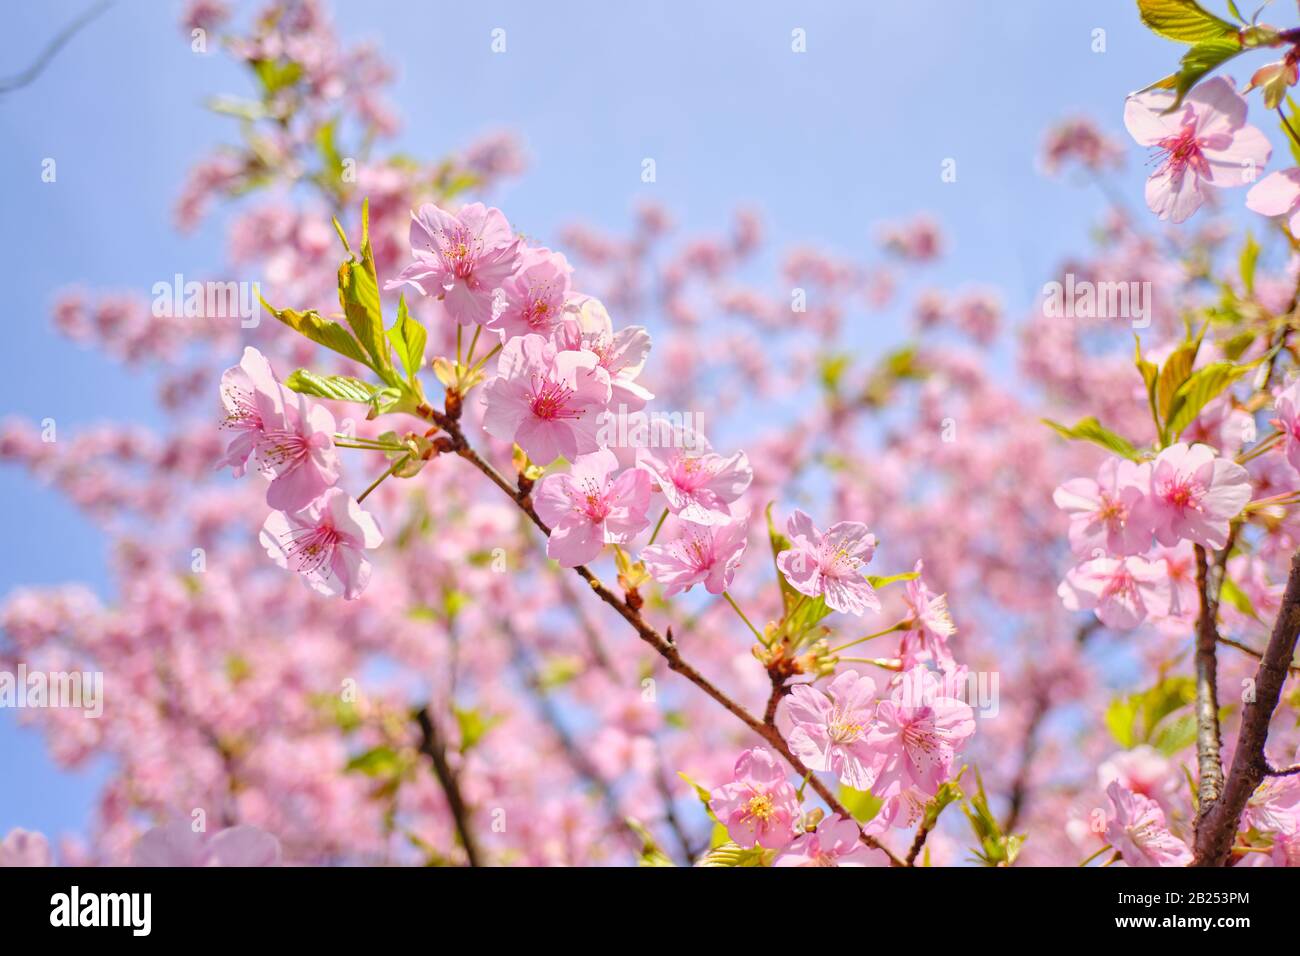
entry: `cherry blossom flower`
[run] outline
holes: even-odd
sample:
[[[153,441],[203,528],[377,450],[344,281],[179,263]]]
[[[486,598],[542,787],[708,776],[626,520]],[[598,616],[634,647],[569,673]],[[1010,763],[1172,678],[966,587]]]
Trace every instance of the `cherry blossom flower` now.
[[[409,284],[423,294],[441,299],[450,318],[462,325],[489,324],[505,306],[503,286],[519,265],[519,243],[501,210],[471,202],[454,215],[433,204],[425,204],[413,213],[409,236],[411,252],[414,258],[385,288],[392,289]]]
[[[637,448],[636,466],[646,471],[654,481],[655,490],[663,494],[668,510],[684,521],[705,525],[727,523],[731,518],[730,506],[739,499],[752,481],[753,471],[743,450],[725,458],[711,450],[701,435],[679,429],[680,444],[666,449],[646,447]]]
[[[283,420],[273,429],[269,422],[257,449],[257,456],[271,482],[267,492],[267,505],[276,510],[297,510],[306,506],[324,491],[337,483],[339,476],[339,464],[333,438],[337,427],[333,414],[322,405],[311,402],[305,395],[297,395],[297,407],[285,404]]]
[[[878,702],[875,719],[869,728],[866,744],[878,753],[877,779],[872,787],[873,794],[882,798],[900,795],[904,791],[914,787],[931,796],[951,776],[954,759],[975,730],[974,712],[968,704],[950,695],[952,691],[933,673],[922,665],[904,672],[888,698]]]
[[[1111,813],[1108,817],[1106,828],[1106,839],[1120,854],[1127,865],[1137,867],[1160,866],[1185,866],[1191,862],[1192,854],[1189,848],[1169,831],[1164,813],[1157,802],[1143,795],[1124,789],[1118,781],[1111,781],[1106,791],[1111,804]]]
[[[1112,558],[1104,557],[1083,562],[1068,572],[1057,591],[1068,610],[1095,610],[1097,616],[1106,627],[1118,630],[1132,629],[1142,623],[1149,615],[1166,613],[1171,601],[1170,583],[1163,563],[1137,557]]]
[[[876,861],[872,859],[873,855],[883,860],[883,855],[862,843],[858,824],[835,813],[820,823],[816,830],[802,833],[780,853],[773,865],[780,867],[847,867],[870,866]]]
[[[1099,765],[1097,771],[1098,784],[1104,788],[1112,782],[1117,782],[1126,790],[1149,798],[1155,801],[1167,812],[1172,808],[1180,790],[1185,784],[1181,770],[1178,765],[1148,744],[1141,744],[1131,749],[1120,751]]]
[[[303,509],[290,513],[274,511],[268,516],[259,536],[260,542],[277,565],[303,575],[310,588],[327,595],[340,595],[349,600],[359,597],[369,581],[371,567],[363,552],[378,547],[384,539],[373,516],[362,510],[357,501],[338,488],[331,488]]]
[[[550,336],[563,317],[566,299],[569,293],[571,268],[563,255],[544,248],[529,248],[521,253],[518,269],[503,282],[504,309],[488,323],[491,328],[500,329],[506,339],[532,333]]]
[[[1230,522],[1251,499],[1251,489],[1248,471],[1236,462],[1217,456],[1209,446],[1198,444],[1190,446],[1180,442],[1163,450],[1152,464],[1149,493],[1131,509],[1128,522],[1152,528],[1157,540],[1163,545],[1172,546],[1185,539],[1209,548],[1221,548],[1226,543]]]
[[[669,598],[702,582],[709,593],[717,595],[728,589],[743,556],[747,543],[747,519],[735,516],[728,524],[705,526],[670,517],[664,523],[656,543],[643,549],[640,556],[651,576],[664,586],[664,595]]]
[[[650,498],[650,483],[648,474],[638,469],[629,469],[614,478],[619,466],[616,456],[606,448],[577,459],[567,473],[548,475],[539,482],[534,493],[536,511],[551,528],[546,554],[565,567],[572,567],[592,561],[607,543],[625,544],[649,524],[646,511]]]
[[[905,668],[926,661],[932,661],[941,667],[947,667],[955,663],[946,641],[957,631],[947,608],[946,595],[934,595],[920,576],[923,570],[923,561],[918,560],[913,568],[917,578],[907,581],[903,600],[910,612],[909,625],[901,637],[899,654]]]
[[[715,816],[726,828],[731,839],[739,846],[749,848],[759,846],[770,849],[779,849],[788,845],[795,837],[794,825],[800,814],[798,797],[776,755],[766,748],[757,747],[742,753],[735,764],[732,782],[710,791],[710,806]]]
[[[1300,381],[1294,382],[1278,393],[1275,402],[1276,417],[1271,422],[1282,435],[1283,446],[1288,463],[1300,472]]]
[[[553,343],[539,335],[531,334],[512,339],[504,346],[499,359],[497,377],[485,386],[483,400],[486,407],[483,429],[496,438],[517,443],[537,465],[546,465],[561,455],[571,460],[598,449],[597,435],[599,415],[611,397],[608,373],[599,366],[596,354],[586,351],[559,351]]]
[[[786,702],[786,713],[793,726],[786,737],[791,749],[810,769],[835,773],[843,784],[862,791],[869,790],[875,780],[880,755],[866,744],[867,734],[874,716],[876,687],[873,680],[852,670],[846,670],[836,675],[825,692],[809,684],[795,684]]]
[[[189,822],[179,821],[168,825],[151,829],[141,836],[133,851],[133,864],[138,867],[270,867],[279,865],[281,854],[279,840],[255,826],[241,825],[224,829],[210,836],[205,832],[195,832]]]
[[[868,533],[866,525],[858,522],[838,522],[822,534],[804,511],[796,509],[788,519],[787,528],[792,547],[780,552],[776,560],[780,571],[795,590],[810,597],[823,597],[827,606],[837,611],[859,615],[868,610],[879,612],[882,604],[861,570],[872,558],[876,543],[874,535]]]
[[[1286,216],[1288,228],[1294,236],[1300,233],[1300,168],[1292,168],[1271,173],[1251,188],[1246,197],[1247,208],[1264,216]]]
[[[230,466],[235,477],[240,477],[245,473],[247,461],[265,439],[268,423],[273,427],[280,427],[285,420],[285,398],[284,391],[265,356],[255,348],[246,347],[239,365],[226,369],[221,378],[221,398],[226,414],[221,426],[236,433],[218,467]]]
[[[601,301],[589,296],[578,296],[571,299],[555,331],[557,343],[562,348],[587,350],[597,354],[600,366],[609,373],[612,391],[610,402],[613,408],[625,407],[627,411],[639,411],[654,397],[653,393],[636,381],[645,366],[651,347],[651,338],[647,330],[640,326],[629,326],[615,330],[611,319]]]
[[[53,865],[47,838],[41,833],[14,828],[0,842],[0,868],[39,867],[47,867]]]
[[[1158,148],[1161,162],[1146,183],[1146,198],[1149,208],[1162,219],[1171,218],[1176,224],[1184,221],[1198,209],[1205,199],[1205,185],[1228,187],[1249,184],[1268,161],[1272,149],[1265,135],[1255,127],[1246,124],[1247,104],[1230,79],[1218,76],[1194,87],[1177,110],[1166,112],[1176,99],[1172,90],[1152,90],[1134,94],[1126,100],[1124,118],[1128,131],[1140,145]]]
[[[1300,775],[1266,777],[1251,795],[1242,817],[1242,829],[1254,828],[1264,833],[1286,834],[1300,837]],[[1300,749],[1295,756],[1300,759]]]
[[[1119,458],[1109,458],[1100,466],[1096,480],[1085,478],[1074,478],[1059,486],[1053,494],[1054,504],[1070,515],[1069,541],[1076,554],[1083,556],[1093,555],[1099,548],[1111,555],[1142,554],[1151,545],[1151,530],[1128,520],[1130,512],[1145,496],[1149,488],[1150,466]]]

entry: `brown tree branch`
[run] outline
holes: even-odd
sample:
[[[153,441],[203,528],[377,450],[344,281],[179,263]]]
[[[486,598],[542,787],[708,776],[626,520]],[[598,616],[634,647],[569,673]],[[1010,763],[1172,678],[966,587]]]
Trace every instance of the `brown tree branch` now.
[[[429,757],[436,777],[445,794],[459,838],[471,867],[482,866],[478,848],[469,825],[469,811],[459,788],[459,780],[447,762],[445,745],[427,706],[420,709],[414,716],[421,733],[419,752]]]
[[[639,611],[609,589],[584,565],[573,569],[600,599],[616,611],[634,630],[640,639],[651,646],[666,662],[669,668],[687,679],[748,727],[781,755],[800,777],[807,778],[810,785],[832,811],[849,820],[855,819],[822,781],[814,775],[792,751],[775,726],[766,725],[711,682],[682,657],[669,632],[663,636],[642,618]],[[545,535],[549,536],[550,529],[534,510],[529,491],[515,487],[469,445],[456,419],[425,403],[417,409],[417,414],[438,426],[451,440],[452,450],[480,471],[511,499]],[[885,853],[892,866],[906,866],[904,862],[871,835],[862,834],[862,842]]]
[[[1300,632],[1300,548],[1292,557],[1290,573],[1273,630],[1257,671],[1253,697],[1246,702],[1232,763],[1220,797],[1210,806],[1201,805],[1195,837],[1195,856],[1193,865],[1202,867],[1227,865],[1241,815],[1249,799],[1266,775],[1269,767],[1265,751],[1270,722],[1279,700]]]
[[[1195,651],[1195,668],[1198,782],[1198,803],[1197,830],[1201,825],[1207,811],[1218,799],[1223,789],[1223,770],[1221,760],[1221,738],[1218,714],[1217,683],[1217,653],[1218,634],[1216,621],[1218,608],[1218,581],[1211,581],[1212,573],[1204,546],[1195,545],[1197,587],[1200,609],[1196,630]]]

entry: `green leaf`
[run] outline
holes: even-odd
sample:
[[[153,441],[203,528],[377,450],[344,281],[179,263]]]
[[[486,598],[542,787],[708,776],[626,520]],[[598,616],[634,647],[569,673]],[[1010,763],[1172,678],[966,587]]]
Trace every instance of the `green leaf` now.
[[[1254,294],[1254,283],[1257,263],[1260,251],[1260,246],[1254,238],[1252,233],[1248,231],[1247,236],[1239,257],[1239,270],[1245,292],[1249,296]]]
[[[1255,619],[1260,620],[1259,616],[1249,596],[1233,581],[1225,576],[1222,580],[1220,586],[1220,600],[1226,602],[1240,612]]]
[[[311,396],[340,401],[366,403],[371,400],[376,390],[375,386],[354,377],[341,375],[321,376],[307,369],[297,369],[286,379],[284,384],[293,391]]]
[[[1155,33],[1172,40],[1188,43],[1192,43],[1237,35],[1237,28],[1230,22],[1223,20],[1200,7],[1194,0],[1137,0],[1141,21]]]
[[[1161,724],[1151,738],[1151,745],[1165,756],[1170,757],[1189,746],[1195,741],[1197,734],[1197,722],[1194,714],[1189,713],[1177,716]]]
[[[883,804],[883,800],[866,791],[859,791],[851,788],[846,785],[840,785],[837,796],[840,802],[860,824],[865,824],[875,817]]]
[[[1173,77],[1172,87],[1176,94],[1174,102],[1167,112],[1179,107],[1187,93],[1202,79],[1223,64],[1243,51],[1241,43],[1235,38],[1229,39],[1213,39],[1199,42],[1188,51],[1180,60],[1180,69]]]
[[[1300,107],[1289,94],[1286,98],[1287,112],[1286,122],[1280,122],[1284,138],[1287,142],[1294,162],[1300,165],[1300,141],[1297,141],[1297,134],[1300,134]]]
[[[647,867],[670,867],[675,866],[671,859],[660,847],[651,832],[635,818],[627,817],[624,822],[642,842],[642,846],[639,857],[638,866]]]
[[[773,562],[782,597],[784,611],[788,613],[791,607],[803,596],[788,583],[777,564],[777,558],[780,552],[790,549],[792,542],[776,528],[773,517],[774,502],[770,502],[765,511],[766,519],[773,558]]]
[[[275,309],[259,296],[259,300],[265,309],[277,319],[307,338],[340,354],[368,366],[370,362],[356,341],[343,326],[336,322],[322,318],[315,310],[300,312],[288,309],[280,310]]]
[[[352,772],[358,772],[370,777],[391,776],[401,769],[401,761],[399,756],[392,748],[385,746],[379,746],[365,752],[349,760],[345,769]]]
[[[370,366],[389,384],[396,386],[400,381],[394,370],[383,320],[377,276],[368,231],[368,201],[363,203],[361,257],[359,261],[354,254],[338,268],[339,300],[347,321],[364,350],[371,358]]]
[[[1127,440],[1103,427],[1095,417],[1089,416],[1079,420],[1073,427],[1068,427],[1048,419],[1040,420],[1067,439],[1091,441],[1130,460],[1140,460],[1140,455],[1134,446]]]
[[[974,852],[976,860],[986,866],[1008,866],[1015,862],[1025,839],[1024,834],[1004,834],[1000,824],[989,808],[982,780],[976,771],[977,791],[962,808],[980,845],[980,849]]]
[[[1206,405],[1221,394],[1251,369],[1257,362],[1241,365],[1230,362],[1218,362],[1197,370],[1181,385],[1173,397],[1166,424],[1167,436],[1175,442],[1186,427],[1191,424]]]
[[[453,705],[452,709],[460,732],[460,752],[465,753],[475,746],[489,731],[500,723],[504,719],[499,715],[485,715],[479,710],[475,708],[461,708]]]
[[[343,161],[336,144],[336,120],[331,120],[318,127],[315,138],[318,152],[322,162],[322,171],[329,177],[332,184],[337,183],[341,174]]]
[[[873,588],[878,590],[893,583],[913,580],[919,577],[919,573],[914,571],[887,576],[868,576],[867,580]]]
[[[1178,389],[1190,376],[1199,350],[1200,337],[1195,340],[1182,343],[1168,358],[1161,369],[1156,384],[1156,405],[1162,419],[1167,421],[1174,396]]]
[[[428,332],[419,321],[410,316],[403,294],[399,299],[396,321],[387,334],[410,382],[414,385],[417,376],[423,365]]]
[[[1103,719],[1108,730],[1119,745],[1126,749],[1132,748],[1137,742],[1135,735],[1135,725],[1138,709],[1136,698],[1131,696],[1114,699],[1106,709]]]
[[[303,75],[303,65],[293,60],[282,61],[262,59],[252,61],[253,68],[263,86],[264,92],[268,98],[283,89],[296,83]]]
[[[769,866],[775,857],[777,851],[757,846],[750,848],[742,848],[732,842],[727,842],[711,849],[695,864],[700,867],[758,867]]]
[[[1135,343],[1135,364],[1143,378],[1147,393],[1150,408],[1157,433],[1162,433],[1162,427],[1156,404],[1156,388],[1158,380],[1159,370],[1157,365],[1143,358],[1141,352],[1141,343],[1136,333],[1134,333]]]

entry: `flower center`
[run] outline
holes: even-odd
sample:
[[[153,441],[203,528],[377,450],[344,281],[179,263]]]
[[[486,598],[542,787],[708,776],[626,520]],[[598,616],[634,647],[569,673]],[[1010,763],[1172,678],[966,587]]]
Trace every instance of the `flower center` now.
[[[301,573],[311,573],[319,570],[329,564],[341,537],[333,527],[326,525],[317,527],[292,530],[283,535],[286,543],[286,554],[290,563]]]
[[[766,794],[756,794],[747,802],[745,813],[747,817],[751,817],[764,822],[774,815],[775,809],[771,799]]]
[[[549,421],[561,419],[581,417],[583,411],[570,408],[568,404],[574,392],[563,384],[545,379],[539,380],[535,379],[533,386],[533,396],[530,405],[531,411],[536,417]]]
[[[1209,166],[1202,153],[1194,122],[1183,127],[1178,134],[1159,140],[1156,145],[1164,154],[1163,162],[1157,170],[1158,174],[1169,174],[1175,177],[1181,177],[1189,166],[1200,175],[1209,176]]]

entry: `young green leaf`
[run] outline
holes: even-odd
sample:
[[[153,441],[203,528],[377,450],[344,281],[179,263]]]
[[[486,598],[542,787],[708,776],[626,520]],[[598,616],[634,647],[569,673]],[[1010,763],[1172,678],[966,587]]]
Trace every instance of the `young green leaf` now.
[[[368,364],[390,385],[397,385],[400,380],[393,367],[383,320],[377,276],[368,234],[368,203],[363,203],[361,257],[359,261],[354,254],[338,268],[339,301],[348,323],[371,360]]]
[[[1181,385],[1173,397],[1166,425],[1170,440],[1176,441],[1186,427],[1192,423],[1204,407],[1227,389],[1250,370],[1256,363],[1240,365],[1229,362],[1218,362],[1197,370]]]
[[[259,297],[264,308],[278,320],[313,341],[362,364],[370,366],[370,361],[352,335],[339,323],[322,318],[315,310],[300,312],[288,309],[280,310],[275,309]]]
[[[1140,454],[1130,442],[1102,426],[1095,417],[1089,416],[1078,421],[1072,428],[1045,418],[1040,420],[1067,439],[1091,441],[1113,452],[1131,460],[1140,460]]]
[[[340,401],[366,403],[370,401],[376,390],[375,386],[353,377],[340,375],[321,376],[306,369],[297,369],[284,382],[287,387],[296,392],[316,397]]]
[[[1138,0],[1139,11],[1142,22],[1154,32],[1166,38],[1185,43],[1192,43],[1237,35],[1237,27],[1203,9],[1193,0]]]
[[[411,317],[403,295],[399,300],[396,321],[387,334],[410,382],[414,385],[417,376],[423,366],[425,349],[427,338],[427,331],[419,321]]]

